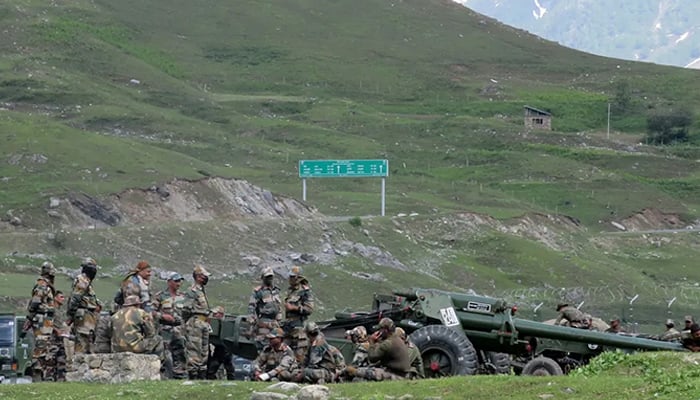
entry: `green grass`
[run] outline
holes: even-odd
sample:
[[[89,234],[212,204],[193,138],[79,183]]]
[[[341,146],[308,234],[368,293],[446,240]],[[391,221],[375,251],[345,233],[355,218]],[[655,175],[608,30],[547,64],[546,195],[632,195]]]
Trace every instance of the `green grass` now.
[[[629,356],[618,353],[604,354],[582,373],[562,377],[476,376],[408,381],[349,383],[328,385],[331,399],[386,400],[409,395],[413,398],[439,398],[447,400],[476,399],[530,399],[535,400],[544,398],[565,399],[620,399],[657,398],[661,399],[694,398],[700,395],[700,369],[697,364],[697,358],[681,354],[648,353]],[[184,385],[177,381],[162,382],[140,382],[125,384],[101,385],[97,393],[95,384],[79,383],[42,383],[29,386],[19,385],[1,385],[0,394],[3,398],[14,399],[24,398],[29,394],[38,397],[50,396],[58,400],[99,398],[104,399],[140,398],[159,399],[179,399],[199,397],[204,393],[211,398],[247,398],[254,392],[266,391],[268,383],[244,382],[199,381],[192,385]]]

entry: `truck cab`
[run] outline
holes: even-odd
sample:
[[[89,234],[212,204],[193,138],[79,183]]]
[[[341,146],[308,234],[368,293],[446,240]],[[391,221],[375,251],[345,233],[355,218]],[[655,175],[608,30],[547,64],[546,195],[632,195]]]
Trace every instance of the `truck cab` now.
[[[0,313],[0,382],[4,383],[19,378],[31,375],[31,334],[25,338],[21,338],[20,336],[24,322],[24,317],[18,317],[11,313]]]

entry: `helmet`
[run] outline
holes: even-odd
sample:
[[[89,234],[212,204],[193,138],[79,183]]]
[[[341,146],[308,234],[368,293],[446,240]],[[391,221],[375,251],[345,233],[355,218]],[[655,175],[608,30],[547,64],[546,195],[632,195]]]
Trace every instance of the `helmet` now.
[[[169,275],[168,280],[176,281],[180,281],[184,280],[184,279],[180,273],[174,272]]]
[[[693,316],[689,315],[686,315],[684,319],[684,322],[690,322],[690,323],[694,322]]]
[[[263,269],[261,275],[261,279],[266,277],[267,276],[274,276],[274,272],[272,268],[271,267],[267,267]]]
[[[290,269],[289,274],[290,277],[295,277],[301,275],[302,272],[300,267],[298,266],[294,266]]]
[[[55,276],[56,272],[56,269],[52,263],[48,261],[45,261],[41,266],[41,275]]]
[[[320,330],[318,326],[315,322],[311,321],[308,321],[305,326],[305,329],[306,333],[318,333]]]
[[[673,320],[671,319],[667,319],[665,323],[666,326],[674,326],[675,324]]]
[[[82,260],[81,267],[90,267],[97,268],[97,263],[95,259],[89,257]]]
[[[125,307],[127,306],[140,305],[142,302],[139,296],[135,295],[128,295],[124,300],[123,306]]]
[[[367,336],[367,329],[363,326],[358,326],[352,329],[352,334],[358,338],[360,340],[365,340]]]
[[[280,328],[273,328],[266,336],[266,337],[271,339],[274,338],[282,338],[285,336],[284,331]]]
[[[395,329],[395,333],[403,340],[406,340],[406,333],[404,329],[400,327],[398,327]]]
[[[394,321],[387,317],[383,317],[379,322],[379,326],[378,324],[379,329],[386,329],[393,330],[394,328]]]
[[[563,302],[558,304],[556,309],[557,311],[565,307],[570,306],[568,305],[570,304],[566,303]]]
[[[195,265],[194,269],[193,270],[193,275],[203,275],[208,277],[211,275],[203,266],[199,265]]]

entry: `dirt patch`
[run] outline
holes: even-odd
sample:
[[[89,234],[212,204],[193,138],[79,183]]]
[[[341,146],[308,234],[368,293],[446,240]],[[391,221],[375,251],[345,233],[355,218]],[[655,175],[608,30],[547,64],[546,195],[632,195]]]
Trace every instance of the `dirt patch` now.
[[[620,224],[628,231],[641,231],[667,229],[683,229],[686,225],[679,215],[674,213],[666,213],[657,209],[647,208],[628,217],[620,221]]]
[[[266,219],[281,218],[303,218],[317,214],[315,209],[293,199],[279,196],[255,186],[243,180],[216,178],[205,178],[200,180],[185,180],[177,179],[165,184],[145,189],[130,189],[102,198],[96,198],[83,194],[74,194],[60,201],[60,205],[54,212],[60,213],[63,227],[76,228],[139,225],[146,224],[176,222],[200,222],[223,218],[233,220],[251,217]]]

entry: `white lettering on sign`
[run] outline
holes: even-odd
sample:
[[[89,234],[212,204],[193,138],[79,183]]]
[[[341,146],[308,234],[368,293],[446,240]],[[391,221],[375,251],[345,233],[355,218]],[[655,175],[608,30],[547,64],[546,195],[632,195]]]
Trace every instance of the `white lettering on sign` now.
[[[444,324],[445,325],[449,327],[452,326],[456,326],[460,324],[459,320],[453,307],[448,307],[450,308],[445,308],[440,310],[442,320]]]

